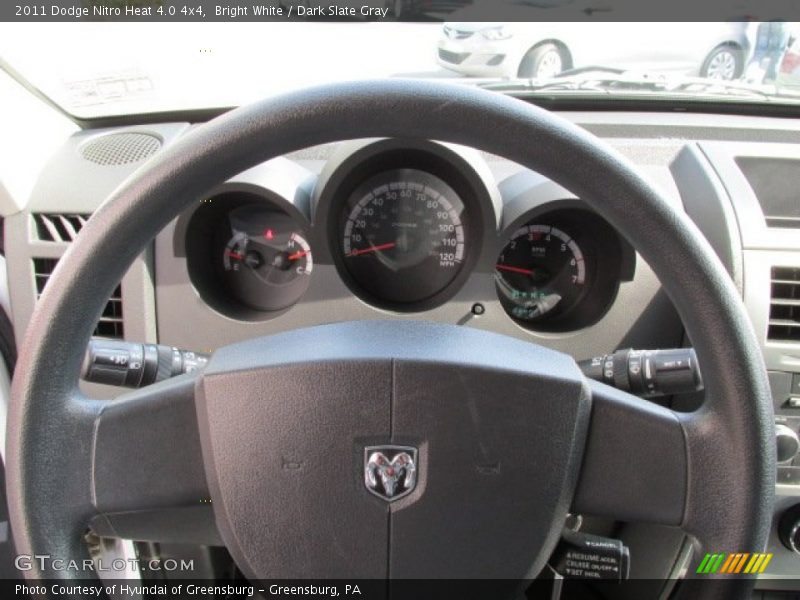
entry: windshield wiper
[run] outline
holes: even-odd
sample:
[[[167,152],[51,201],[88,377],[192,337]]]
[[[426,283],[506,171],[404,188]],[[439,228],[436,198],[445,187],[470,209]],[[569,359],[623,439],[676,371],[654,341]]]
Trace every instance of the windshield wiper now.
[[[737,81],[729,81],[696,77],[674,76],[644,72],[627,71],[610,67],[590,66],[565,71],[556,76],[545,80],[529,79],[521,79],[480,84],[483,88],[496,91],[533,93],[546,92],[582,92],[607,94],[644,93],[689,96],[750,96],[766,102],[780,95],[777,88],[772,91],[766,91],[760,86]]]

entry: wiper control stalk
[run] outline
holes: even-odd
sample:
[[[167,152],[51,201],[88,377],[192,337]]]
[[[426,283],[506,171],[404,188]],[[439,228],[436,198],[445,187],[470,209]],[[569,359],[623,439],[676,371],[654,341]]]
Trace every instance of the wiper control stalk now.
[[[651,350],[622,349],[607,355],[595,357],[578,363],[585,376],[624,391],[643,397],[653,397],[695,392],[704,389],[695,351],[689,347],[677,349]]]

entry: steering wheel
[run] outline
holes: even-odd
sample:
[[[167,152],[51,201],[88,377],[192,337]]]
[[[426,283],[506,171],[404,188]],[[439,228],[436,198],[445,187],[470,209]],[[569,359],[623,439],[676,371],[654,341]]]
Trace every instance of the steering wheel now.
[[[15,373],[8,437],[8,500],[18,553],[81,561],[88,556],[82,538],[89,522],[113,527],[125,520],[212,510],[200,502],[210,496],[216,530],[245,576],[252,578],[528,578],[540,572],[555,546],[568,511],[682,527],[697,542],[692,574],[704,552],[759,552],[765,548],[771,517],[776,462],[771,399],[760,349],[735,288],[703,235],[621,156],[594,137],[553,114],[512,98],[466,86],[382,80],[317,87],[236,109],[188,133],[137,171],[98,209],[58,265],[31,319]],[[651,265],[681,315],[702,366],[707,395],[701,410],[680,414],[585,379],[571,357],[528,343],[472,328],[401,321],[348,322],[303,329],[219,348],[202,374],[182,376],[105,402],[84,398],[76,385],[82,357],[101,308],[133,260],[167,223],[216,184],[265,160],[318,144],[369,137],[425,138],[466,145],[511,159],[562,184],[608,219]],[[364,480],[365,449],[384,444],[412,449],[416,457],[415,488],[392,503],[369,493]],[[733,576],[704,585],[695,577],[680,586],[685,597],[746,597],[748,585]],[[88,576],[36,563],[27,576],[63,578]]]

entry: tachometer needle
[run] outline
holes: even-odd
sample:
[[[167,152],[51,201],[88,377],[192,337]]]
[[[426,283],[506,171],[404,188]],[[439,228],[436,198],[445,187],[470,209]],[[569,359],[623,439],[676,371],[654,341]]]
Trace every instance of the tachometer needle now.
[[[521,268],[509,265],[500,264],[496,264],[495,267],[496,269],[511,272],[532,276],[534,274],[534,270]]]
[[[353,250],[346,256],[350,257],[357,256],[363,254],[379,251],[390,249],[396,246],[396,243],[392,242],[391,243],[387,243],[376,246],[371,246],[367,248]]]
[[[310,253],[307,251],[297,251],[287,257],[287,260],[292,261],[297,260],[305,256]]]

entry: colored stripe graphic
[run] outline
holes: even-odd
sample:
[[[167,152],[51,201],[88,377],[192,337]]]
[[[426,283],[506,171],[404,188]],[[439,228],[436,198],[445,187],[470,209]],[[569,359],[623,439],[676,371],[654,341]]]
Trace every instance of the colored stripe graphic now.
[[[711,556],[710,554],[706,553],[703,559],[698,567],[696,571],[696,573],[700,574],[701,573],[706,573],[708,564],[710,562]]]
[[[703,559],[698,567],[696,571],[696,573],[703,573],[707,572],[705,570],[708,563],[710,559],[710,554],[706,553]]]
[[[721,554],[714,553],[716,554],[706,554],[697,570],[697,573],[707,574],[712,573],[716,573],[722,563],[723,559],[727,556],[723,553]]]
[[[735,573],[740,573],[746,561],[749,557],[749,553],[744,553],[741,558],[741,560],[737,563],[736,568]]]
[[[773,556],[772,552],[768,554],[764,555],[764,560],[762,564],[760,566],[758,573],[764,573],[765,570],[767,566],[771,560]]]
[[[741,553],[736,553],[732,555],[732,559],[726,562],[725,567],[719,572],[728,574],[734,572],[737,565],[741,557]]]
[[[762,572],[764,571],[760,571],[760,569],[765,560],[767,555],[763,554],[762,554],[760,555],[759,555],[756,561],[751,570],[751,573],[757,573]]]
[[[725,559],[726,555],[725,553],[722,553],[718,554],[717,558],[710,571],[712,573],[716,573],[719,569],[722,564],[724,559]]]
[[[702,560],[697,568],[696,573],[701,574],[712,574],[716,573],[725,574],[749,574],[764,573],[774,554],[762,553],[707,553]]]
[[[727,573],[731,565],[735,560],[737,555],[733,554],[729,554],[727,559],[722,566],[720,573]]]
[[[721,554],[717,554],[713,555],[713,561],[710,563],[708,573],[716,573],[720,567],[726,555],[723,553]]]
[[[744,570],[744,573],[749,573],[754,572],[753,569],[756,565],[761,555],[757,553],[754,553],[751,558]]]

